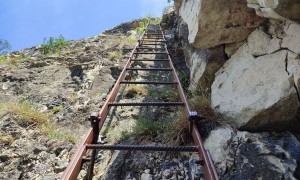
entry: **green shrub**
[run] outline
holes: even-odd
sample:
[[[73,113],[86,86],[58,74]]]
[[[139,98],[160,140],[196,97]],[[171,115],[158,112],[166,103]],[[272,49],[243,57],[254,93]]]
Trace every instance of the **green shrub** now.
[[[61,104],[60,106],[56,106],[53,108],[53,112],[56,113],[60,112],[63,108],[63,106]]]
[[[45,37],[44,40],[44,44],[41,45],[41,49],[43,54],[56,53],[60,52],[62,48],[62,47],[66,46],[70,45],[69,44],[64,38],[61,34],[59,37],[60,38],[50,37],[48,41]]]

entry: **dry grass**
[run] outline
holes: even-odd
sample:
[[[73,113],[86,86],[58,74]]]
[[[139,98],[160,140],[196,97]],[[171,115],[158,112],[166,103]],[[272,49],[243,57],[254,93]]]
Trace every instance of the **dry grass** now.
[[[207,119],[210,120],[214,120],[215,118],[215,113],[211,107],[211,100],[204,96],[195,96],[194,98],[189,101],[190,107],[193,111],[197,111],[198,112]]]
[[[75,103],[78,99],[78,98],[77,94],[73,93],[68,99],[71,103]]]
[[[0,132],[0,144],[8,145],[12,144],[15,140],[15,138],[10,135],[9,135],[4,132]]]
[[[66,141],[73,143],[77,143],[77,139],[76,136],[72,135],[72,134],[59,129],[58,126],[52,123],[49,123],[49,121],[52,117],[52,113],[43,113],[41,112],[29,102],[28,101],[24,101],[22,102],[9,102],[5,104],[0,102],[0,111],[5,111],[19,117],[21,123],[27,124],[30,123],[35,123],[37,124],[36,128],[43,134],[47,136],[52,139],[56,139]],[[0,134],[1,141],[9,142],[14,140],[11,137]],[[62,109],[59,107],[58,105],[59,109]]]
[[[148,95],[148,91],[145,86],[139,85],[131,85],[125,88],[125,96],[128,97],[134,97],[136,95],[142,95],[146,96]]]
[[[47,122],[51,117],[51,114],[49,113],[43,113],[41,112],[35,107],[30,103],[28,101],[24,101],[22,102],[17,102],[19,103],[14,102],[10,102],[4,105],[6,106],[2,107],[8,112],[17,116],[23,121],[30,122],[32,122],[40,124]]]
[[[112,51],[108,52],[108,56],[107,56],[110,60],[119,59],[123,57],[122,51],[118,50],[116,51]]]

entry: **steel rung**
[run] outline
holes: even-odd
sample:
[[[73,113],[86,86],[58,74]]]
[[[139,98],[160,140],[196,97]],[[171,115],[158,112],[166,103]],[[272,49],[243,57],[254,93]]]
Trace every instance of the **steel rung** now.
[[[133,54],[169,54],[166,52],[136,52]]]
[[[120,144],[114,145],[115,144],[109,145],[91,144],[89,144],[85,146],[88,149],[95,149],[114,150],[131,150],[150,151],[163,151],[182,152],[197,152],[198,148],[195,146],[162,146],[144,145],[124,145]]]
[[[139,45],[166,45],[162,43],[157,44],[156,42],[156,44],[152,43],[144,43]]]
[[[133,59],[130,61],[170,61],[167,59]]]
[[[177,84],[177,82],[161,82],[147,81],[141,82],[127,81],[123,81],[119,83],[124,84],[163,84],[170,85]]]
[[[109,103],[109,106],[182,106],[185,104],[182,102],[139,102],[141,103],[137,102],[126,103],[112,102],[114,103]]]
[[[171,71],[174,69],[170,68],[126,68],[126,70],[132,70],[147,71]]]

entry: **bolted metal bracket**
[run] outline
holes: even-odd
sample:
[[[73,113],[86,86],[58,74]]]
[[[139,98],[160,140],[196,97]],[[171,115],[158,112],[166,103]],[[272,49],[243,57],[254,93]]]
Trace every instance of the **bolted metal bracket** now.
[[[189,130],[191,134],[192,130],[193,123],[196,123],[204,119],[202,116],[198,115],[199,114],[195,111],[191,111],[189,114],[189,119],[188,117],[189,123]]]
[[[91,125],[93,129],[93,137],[92,144],[96,144],[98,142],[99,134],[99,121],[100,123],[99,113],[97,112],[92,112],[89,118],[90,122],[91,120]]]

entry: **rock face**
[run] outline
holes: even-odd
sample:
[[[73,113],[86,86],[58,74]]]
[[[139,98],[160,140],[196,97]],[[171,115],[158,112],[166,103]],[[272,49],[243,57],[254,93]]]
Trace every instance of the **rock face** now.
[[[215,164],[217,166],[219,175],[225,180],[230,179],[272,179],[276,180],[283,179],[287,180],[300,178],[300,169],[299,165],[300,155],[300,143],[295,136],[287,132],[278,134],[262,133],[251,133],[240,131],[233,131],[233,129],[229,127],[222,127],[211,132],[210,136],[206,139],[204,144],[206,148],[210,150],[210,153]]]
[[[248,7],[253,8],[256,10],[257,15],[264,17],[270,18],[281,19],[288,19],[296,21],[300,21],[300,2],[297,0],[247,0],[248,6]]]
[[[214,79],[215,72],[223,65],[225,61],[223,48],[224,47],[220,46],[215,48],[207,49],[192,49],[191,52],[191,57],[187,59],[189,60],[187,63],[190,68],[190,79],[196,83],[190,83],[189,89],[192,91],[197,91],[195,90],[200,89],[204,92],[210,93],[211,89],[211,85]]]
[[[297,66],[294,60],[287,60],[296,58],[289,50],[280,50],[281,39],[276,38],[272,38],[261,30],[257,30],[250,34],[247,41],[224,65],[216,74],[216,78],[212,86],[212,92],[211,96],[212,102],[212,106],[219,112],[223,114],[239,128],[255,131],[264,130],[292,130],[299,131],[300,125],[297,119],[299,114],[299,104],[297,91],[295,85],[298,80],[293,77],[292,73],[297,74]],[[285,68],[289,64],[293,64],[291,68],[290,72]]]
[[[73,140],[71,144],[63,135],[70,134],[79,141],[91,124],[85,119],[94,111],[98,111],[106,96],[126,61],[124,57],[109,58],[108,52],[120,51],[124,44],[130,47],[132,46],[126,39],[122,29],[123,25],[108,32],[112,35],[101,35],[77,41],[70,41],[68,46],[64,47],[60,54],[42,55],[39,47],[35,47],[11,53],[5,56],[18,60],[16,61],[0,62],[0,147],[0,179],[59,179],[64,170],[68,164],[70,158],[73,153],[75,145]],[[54,126],[45,132],[44,128],[49,126],[45,124],[23,122],[23,118],[4,111],[2,108],[11,102],[25,101],[30,103],[40,111],[51,114],[49,117],[49,124]],[[59,111],[54,112],[54,107],[61,107]],[[131,28],[127,22],[125,29]],[[117,37],[114,33],[121,34]]]
[[[253,10],[247,7],[246,0],[242,0],[245,2],[238,2],[222,0],[223,1],[209,0],[188,0],[186,1],[182,1],[179,11],[179,16],[186,22],[188,26],[189,34],[188,39],[189,43],[198,48],[207,48],[214,47],[221,44],[227,43],[231,43],[241,41],[247,38],[248,34],[252,32],[262,21],[262,18],[258,17]],[[176,7],[179,7],[178,2],[175,2]]]

